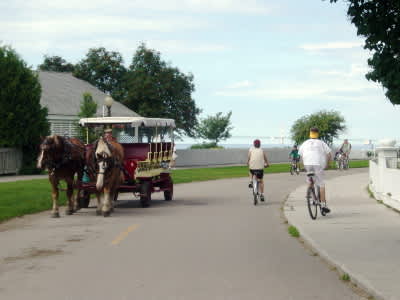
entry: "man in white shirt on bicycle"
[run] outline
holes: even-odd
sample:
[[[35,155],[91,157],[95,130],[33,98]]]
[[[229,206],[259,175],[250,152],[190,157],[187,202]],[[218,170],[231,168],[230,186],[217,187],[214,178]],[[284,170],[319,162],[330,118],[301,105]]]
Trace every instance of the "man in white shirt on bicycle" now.
[[[311,172],[315,174],[315,183],[320,189],[320,199],[323,204],[323,209],[325,213],[329,213],[330,209],[327,207],[326,200],[325,188],[324,177],[324,169],[328,167],[329,162],[331,159],[331,150],[327,144],[319,139],[319,129],[314,127],[310,129],[310,138],[301,145],[299,149],[299,153],[303,162],[305,168],[307,172]],[[307,182],[310,183],[310,182],[307,176]]]
[[[249,166],[249,171],[250,179],[249,188],[253,188],[252,183],[253,176],[256,176],[260,183],[260,191],[261,193],[260,200],[263,201],[265,200],[264,195],[264,183],[263,179],[264,171],[264,167],[268,167],[269,165],[266,154],[261,148],[261,144],[260,140],[256,139],[253,143],[253,147],[249,149],[247,165]]]

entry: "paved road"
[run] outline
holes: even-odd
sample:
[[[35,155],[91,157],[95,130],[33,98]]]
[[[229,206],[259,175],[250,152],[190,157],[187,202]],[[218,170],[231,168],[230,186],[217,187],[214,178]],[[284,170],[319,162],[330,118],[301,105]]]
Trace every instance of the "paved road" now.
[[[299,188],[292,192],[285,204],[285,213],[290,223],[296,226],[305,240],[316,249],[319,254],[344,272],[349,274],[351,279],[358,285],[362,286],[378,299],[400,299],[400,287],[398,281],[400,274],[400,261],[396,258],[400,252],[399,230],[400,226],[399,213],[378,203],[375,199],[370,198],[366,190],[369,179],[368,173],[361,173],[348,176],[342,176],[328,181],[329,186],[328,197],[334,200],[335,214],[324,217],[320,217],[314,222],[307,216],[308,212],[303,200],[304,188]],[[314,226],[317,221],[318,226]]]
[[[160,299],[164,300],[189,299],[213,300],[230,299],[361,299],[350,287],[339,280],[337,274],[287,233],[287,227],[281,216],[281,203],[289,193],[304,182],[304,177],[285,174],[266,175],[268,205],[252,206],[246,178],[176,185],[174,202],[154,201],[151,208],[140,208],[137,201],[122,201],[111,218],[96,217],[94,208],[85,209],[73,216],[63,216],[59,219],[51,219],[48,212],[17,219],[0,225],[0,299],[55,299],[59,300],[108,299],[118,300],[131,299]],[[329,172],[329,177],[337,176],[339,172]],[[363,172],[367,170],[351,170],[346,173]]]

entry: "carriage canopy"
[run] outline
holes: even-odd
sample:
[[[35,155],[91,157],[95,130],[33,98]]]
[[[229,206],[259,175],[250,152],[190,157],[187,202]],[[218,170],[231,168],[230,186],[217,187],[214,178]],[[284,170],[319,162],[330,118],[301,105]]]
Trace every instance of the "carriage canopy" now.
[[[175,128],[175,121],[172,119],[156,118],[134,117],[101,117],[97,118],[84,118],[80,119],[79,124],[84,127],[94,125],[115,125],[113,124],[129,125],[133,127],[145,126],[146,127],[171,127]]]

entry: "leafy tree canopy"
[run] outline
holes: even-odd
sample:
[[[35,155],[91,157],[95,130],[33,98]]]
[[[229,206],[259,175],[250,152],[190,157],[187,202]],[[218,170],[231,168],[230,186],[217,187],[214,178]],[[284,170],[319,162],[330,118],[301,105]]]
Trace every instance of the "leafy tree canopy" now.
[[[95,116],[97,109],[97,104],[93,99],[92,95],[89,93],[84,93],[83,95],[83,99],[80,106],[80,111],[78,115],[81,118],[87,118]],[[98,137],[95,133],[93,128],[87,127],[79,127],[79,137],[83,140],[85,140],[85,142],[87,138],[89,143],[94,141]]]
[[[334,138],[338,138],[340,133],[344,132],[346,129],[345,120],[338,111],[320,111],[306,116],[305,116],[295,121],[291,129],[291,137],[294,142],[299,145],[309,138],[310,128],[315,127],[319,128],[320,135],[320,139],[327,143],[328,145],[332,145]]]
[[[357,34],[365,37],[366,39],[364,48],[371,50],[373,54],[372,58],[368,59],[368,64],[373,70],[366,74],[366,79],[381,83],[386,90],[386,97],[394,104],[400,104],[400,43],[399,39],[400,33],[400,0],[345,0],[349,4],[347,13],[352,23],[357,27]],[[337,2],[337,0],[330,0],[330,2]]]
[[[201,121],[197,129],[198,137],[208,140],[212,141],[217,145],[219,141],[227,139],[231,137],[230,131],[234,128],[230,126],[231,124],[230,119],[232,112],[228,112],[226,116],[222,115],[222,112],[218,112],[215,116],[209,116]]]
[[[92,95],[89,93],[84,93],[83,95],[83,99],[80,106],[80,111],[78,116],[82,118],[87,118],[92,117],[96,114],[97,108],[97,104],[93,99]]]
[[[177,68],[171,66],[162,60],[159,52],[146,48],[146,44],[142,44],[138,48],[134,56],[126,77],[127,95],[123,102],[127,106],[139,114],[146,117],[151,117],[170,118],[175,119],[178,134],[185,134],[190,137],[195,136],[195,128],[198,123],[197,117],[200,111],[192,97],[192,93],[195,90],[192,73],[187,75],[183,73]]]
[[[70,63],[69,64],[66,60],[59,56],[49,56],[45,55],[44,58],[44,62],[40,65],[38,66],[39,70],[43,71],[64,72],[73,72],[74,70],[74,65]]]
[[[86,57],[79,62],[75,67],[73,75],[90,83],[102,91],[111,95],[116,101],[121,101],[124,96],[124,91],[122,87],[123,80],[126,73],[126,69],[123,64],[123,59],[120,53],[116,52],[108,51],[105,48],[102,47],[98,48],[91,48],[86,55]]]
[[[23,153],[23,173],[31,173],[36,171],[35,166],[35,160],[38,153],[38,146],[40,143],[40,136],[44,136],[49,134],[49,124],[47,120],[47,109],[41,107],[40,103],[41,93],[41,87],[37,76],[18,55],[14,50],[4,45],[0,50],[0,121],[0,147],[14,147],[22,149]]]

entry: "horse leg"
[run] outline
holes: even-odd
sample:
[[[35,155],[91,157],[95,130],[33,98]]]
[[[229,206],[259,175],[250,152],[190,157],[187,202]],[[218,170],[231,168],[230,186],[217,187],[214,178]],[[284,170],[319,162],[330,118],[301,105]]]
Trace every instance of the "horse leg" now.
[[[58,204],[58,198],[59,194],[58,185],[59,181],[57,179],[49,177],[49,180],[51,184],[52,192],[52,200],[53,204],[51,217],[55,218],[59,218],[60,217],[59,213]]]
[[[74,206],[73,201],[74,203],[73,196],[73,179],[66,180],[67,182],[67,193],[66,191],[68,202],[68,206],[66,212],[67,215],[72,215],[74,212]]]
[[[73,205],[74,212],[75,212],[81,209],[80,205],[79,204],[79,197],[81,197],[81,189],[80,189],[82,181],[83,175],[83,169],[81,169],[77,172],[77,176],[78,174],[76,185],[77,183],[77,192],[74,198]]]
[[[104,187],[104,200],[102,210],[103,216],[106,217],[110,216],[112,204],[111,206],[111,192],[109,188]]]
[[[96,215],[102,215],[102,194],[98,192],[96,194],[97,204]]]

